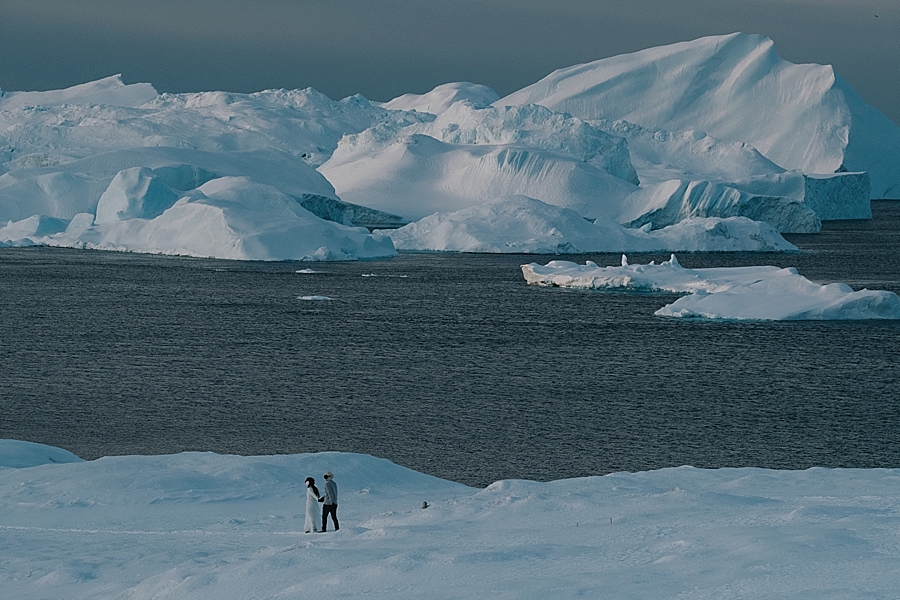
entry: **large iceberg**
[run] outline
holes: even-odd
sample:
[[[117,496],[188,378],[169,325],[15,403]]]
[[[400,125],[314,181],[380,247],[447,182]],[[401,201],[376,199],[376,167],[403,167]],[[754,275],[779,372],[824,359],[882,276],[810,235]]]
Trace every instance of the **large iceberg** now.
[[[125,85],[119,76],[49,92],[5,92],[0,95],[0,225],[0,245],[59,244],[165,253],[182,251],[220,257],[357,258],[391,254],[386,236],[374,237],[358,229],[398,228],[421,219],[429,220],[391,235],[405,247],[467,251],[475,249],[564,252],[566,248],[597,248],[596,231],[605,228],[603,248],[617,239],[622,252],[645,247],[670,250],[770,249],[784,246],[763,227],[744,223],[744,217],[784,232],[817,232],[826,219],[870,218],[869,195],[900,197],[900,129],[862,102],[827,66],[793,65],[779,59],[765,37],[732,34],[663,47],[562,70],[502,100],[486,86],[464,82],[444,84],[425,94],[408,94],[380,104],[355,95],[335,102],[314,90],[269,90],[251,94],[222,93],[158,94],[149,83]],[[271,215],[252,209],[253,193],[243,193],[240,210],[255,219],[213,241],[210,229],[196,232],[197,244],[187,243],[198,220],[184,215],[219,202],[200,189],[217,179],[245,181],[245,190],[261,190],[260,206],[276,211]],[[234,252],[235,235],[267,240],[263,227],[271,227],[275,246],[247,243],[252,252]],[[293,236],[309,237],[308,243],[285,244],[278,217],[287,208]],[[516,195],[532,199],[526,208],[496,202]],[[545,205],[570,210],[591,223],[574,222],[566,211],[549,212]],[[267,201],[276,192],[297,206]],[[328,234],[338,223],[353,233]],[[503,223],[504,216],[525,219],[520,223]]]
[[[793,64],[778,58],[771,40],[762,36],[736,33],[654,48],[558,70],[541,80],[494,103],[498,106],[537,104],[587,120],[624,120],[635,124],[672,131],[700,130],[721,139],[748,143],[782,168],[816,174],[829,174],[846,171],[867,171],[871,178],[871,198],[900,198],[900,128],[866,103],[830,66]]]
[[[392,112],[375,106],[360,95],[335,101],[311,88],[300,90],[269,90],[248,94],[209,92],[177,94],[158,94],[147,84],[125,85],[116,77],[53,92],[7,92],[0,100],[0,147],[10,153],[6,160],[0,159],[0,172],[16,168],[61,163],[106,151],[159,146],[225,152],[276,149],[298,157],[315,167],[328,158],[343,135],[365,130]]]
[[[655,314],[670,317],[738,320],[825,320],[848,319],[900,319],[900,297],[889,291],[854,290],[842,283],[817,284],[798,274],[796,269],[767,266],[692,269],[682,268],[675,257],[660,264],[630,265],[623,254],[621,266],[600,267],[590,260],[583,266],[567,261],[552,261],[546,265],[531,263],[522,266],[523,274],[528,284],[586,289],[681,293],[687,295],[659,309]]]
[[[245,260],[343,260],[394,256],[396,252],[389,238],[368,232],[365,228],[350,227],[324,220],[303,208],[299,202],[274,187],[256,183],[244,177],[221,177],[212,180],[184,195],[153,218],[115,218],[82,228],[75,219],[64,232],[39,240],[45,245]]]
[[[818,220],[871,219],[869,174],[865,172],[848,172],[815,175],[784,169],[768,159],[746,142],[721,140],[699,130],[671,131],[617,120],[589,122],[592,126],[625,140],[644,193],[629,199],[627,208],[631,216],[622,221],[637,221],[635,210],[645,202],[648,196],[659,198],[661,194],[669,196],[668,201],[684,203],[686,214],[697,214],[713,209],[710,215],[723,217],[739,214],[766,221],[783,232],[818,232]],[[767,198],[764,203],[755,200],[755,208],[747,212],[747,197]],[[703,207],[698,204],[697,189],[704,189]],[[804,205],[784,208],[781,203]],[[643,215],[643,222],[654,221],[647,215]],[[735,191],[742,193],[742,197],[735,196]],[[664,227],[666,223],[653,224]]]
[[[35,243],[170,254],[263,260],[372,258],[395,255],[390,240],[353,226],[389,226],[403,223],[398,216],[342,202],[329,182],[313,168],[329,156],[343,134],[364,130],[391,112],[374,106],[360,96],[334,101],[313,90],[273,90],[251,94],[211,93],[159,95],[147,84],[124,85],[118,76],[60,91],[7,93],[0,100],[0,223],[0,242],[17,245]],[[241,193],[228,200],[206,194],[212,185],[236,190],[235,181],[241,179]]]
[[[345,201],[400,215],[411,221],[439,212],[454,211],[483,203],[486,199],[514,195],[525,195],[553,205],[570,208],[587,218],[603,217],[611,207],[616,207],[638,187],[573,156],[519,144],[481,144],[447,143],[427,135],[414,133],[409,135],[399,135],[388,143],[361,149],[358,144],[340,145],[332,158],[318,169],[335,185],[336,194]]]

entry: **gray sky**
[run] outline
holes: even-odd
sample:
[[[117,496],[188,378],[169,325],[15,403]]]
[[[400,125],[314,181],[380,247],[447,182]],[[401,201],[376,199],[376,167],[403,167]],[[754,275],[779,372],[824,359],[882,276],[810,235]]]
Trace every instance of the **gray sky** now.
[[[765,34],[775,40],[778,53],[787,61],[831,64],[871,104],[900,124],[900,0],[536,0],[367,0],[0,0],[0,88],[11,90],[40,90],[60,88],[122,72],[125,82],[150,82],[161,92],[220,90],[247,92],[270,88],[315,88],[336,99],[359,92],[372,100],[386,100],[406,92],[422,93],[441,83],[460,80],[486,84],[503,95],[536,81],[554,69],[659,45],[737,31]]]

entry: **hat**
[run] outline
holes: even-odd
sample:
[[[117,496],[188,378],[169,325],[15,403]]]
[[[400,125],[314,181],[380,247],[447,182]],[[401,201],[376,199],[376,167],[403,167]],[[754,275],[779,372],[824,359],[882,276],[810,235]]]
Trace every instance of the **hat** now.
[[[332,478],[333,476],[333,474],[329,471],[324,474],[325,479],[326,478]]]

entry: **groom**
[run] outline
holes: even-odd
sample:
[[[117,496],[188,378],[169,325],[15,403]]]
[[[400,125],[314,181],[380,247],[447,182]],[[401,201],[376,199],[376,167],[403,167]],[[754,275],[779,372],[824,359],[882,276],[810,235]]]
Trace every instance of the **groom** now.
[[[324,478],[326,482],[324,486],[324,496],[318,500],[323,503],[322,527],[320,531],[324,533],[326,530],[327,517],[331,513],[335,531],[339,530],[339,525],[336,512],[337,510],[337,500],[338,496],[336,483],[333,480],[333,474],[329,471],[324,474]]]

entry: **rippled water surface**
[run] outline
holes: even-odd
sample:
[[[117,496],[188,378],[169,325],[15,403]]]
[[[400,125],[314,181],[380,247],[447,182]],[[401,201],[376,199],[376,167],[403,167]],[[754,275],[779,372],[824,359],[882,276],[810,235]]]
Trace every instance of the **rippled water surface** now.
[[[40,248],[0,249],[0,436],[62,446],[86,458],[199,450],[245,454],[345,451],[368,453],[448,479],[481,486],[501,478],[551,479],[689,464],[701,467],[900,467],[900,322],[793,322],[771,323],[695,322],[658,318],[652,313],[676,295],[589,292],[526,286],[518,266],[528,261],[546,262],[551,257],[407,254],[392,260],[333,264],[249,263]],[[803,250],[800,255],[708,254],[678,255],[686,267],[770,264],[796,267],[812,280],[900,292],[900,203],[877,202],[873,222],[829,222],[821,235],[788,237]],[[570,258],[618,265],[618,255],[589,255]],[[667,257],[634,255],[632,264]],[[309,267],[325,273],[296,273]]]

